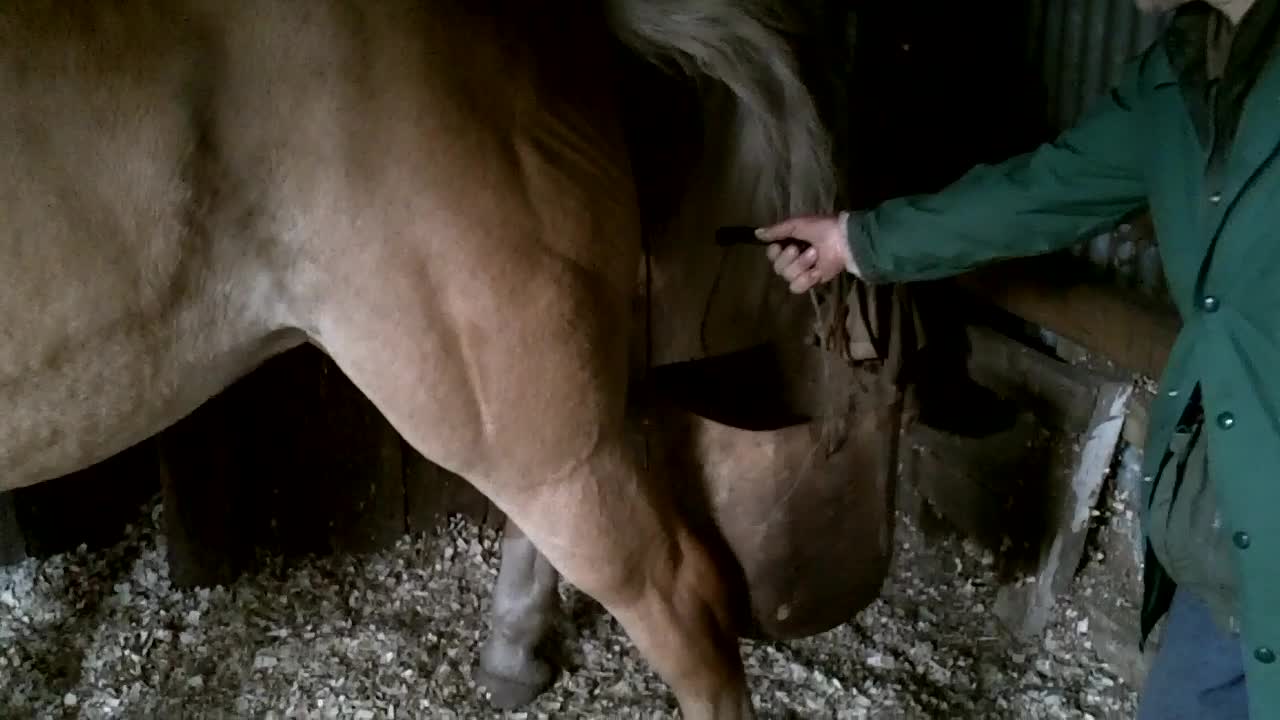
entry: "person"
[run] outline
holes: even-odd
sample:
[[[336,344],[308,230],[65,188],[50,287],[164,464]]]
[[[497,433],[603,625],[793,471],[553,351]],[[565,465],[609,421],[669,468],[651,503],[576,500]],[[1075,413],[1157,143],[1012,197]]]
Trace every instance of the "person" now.
[[[1162,267],[1183,324],[1163,372],[1151,411],[1143,480],[1144,576],[1139,646],[1144,646],[1159,619],[1167,618],[1160,646],[1139,696],[1138,720],[1280,719],[1280,389],[1280,65],[1280,0],[1145,1],[1143,10],[1172,13],[1158,40],[1126,64],[1119,80],[1078,123],[1051,141],[1002,163],[978,165],[939,192],[896,198],[870,208],[825,216],[798,216],[756,230],[775,272],[798,294],[847,272],[869,283],[910,282],[953,276],[992,261],[1059,251],[1146,208],[1159,238]],[[790,237],[810,244],[803,252],[776,242]]]

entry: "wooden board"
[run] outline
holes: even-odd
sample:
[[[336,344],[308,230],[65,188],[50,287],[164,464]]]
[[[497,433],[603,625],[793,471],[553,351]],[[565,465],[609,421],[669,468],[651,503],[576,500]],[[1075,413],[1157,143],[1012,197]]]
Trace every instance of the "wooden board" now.
[[[1038,549],[1049,521],[1053,483],[1045,480],[1053,475],[1053,446],[1040,423],[1030,413],[1021,413],[1013,427],[981,438],[962,437],[917,423],[907,429],[904,440],[903,472],[911,489],[927,502],[928,510],[938,515],[956,530],[991,551],[997,559],[999,576],[1011,580],[1023,573],[1034,572],[1038,564]]]
[[[0,567],[20,562],[27,557],[24,537],[18,524],[13,492],[0,493]]]
[[[253,535],[247,523],[240,522],[240,509],[253,500],[239,474],[247,451],[243,444],[248,439],[233,432],[237,398],[225,392],[161,435],[161,446],[164,528],[167,538],[167,558],[171,583],[177,587],[228,585],[249,566],[253,555]]]
[[[377,410],[323,354],[308,345],[276,357],[165,434],[166,521],[170,536],[171,573],[177,585],[220,584],[242,571],[255,551],[286,555],[377,550],[395,542],[405,531],[405,496],[402,464],[403,442]]]
[[[918,424],[908,429],[905,440],[904,475],[909,483],[948,523],[996,552],[1006,585],[1001,589],[997,611],[1008,630],[1025,637],[1042,632],[1057,597],[1066,590],[1084,553],[1090,511],[1096,503],[1117,445],[1131,389],[1129,382],[1073,367],[982,327],[968,328],[972,349],[968,370],[975,380],[1013,402],[1019,411],[1014,424],[981,437],[962,437]]]
[[[447,514],[461,514],[476,524],[500,529],[505,521],[503,513],[467,481],[426,459],[406,444],[404,450],[404,486],[406,501],[406,518],[407,530],[414,533],[431,532]]]
[[[10,492],[14,532],[21,535],[25,556],[42,558],[72,550],[83,544],[92,549],[104,548],[121,540],[128,524],[138,521],[146,503],[160,487],[155,444],[151,441],[145,441],[104,461],[72,474]]]
[[[1135,292],[1101,282],[1084,280],[1081,276],[1063,270],[1064,257],[1056,255],[998,263],[953,279],[956,288],[991,303],[1021,318],[1069,339],[1126,370],[1157,377],[1161,374],[1181,326],[1181,319],[1171,306],[1147,298]]]
[[[1024,582],[1003,587],[998,594],[996,610],[1008,629],[1018,636],[1028,637],[1040,634],[1048,625],[1056,599],[1068,589],[1083,556],[1089,529],[1090,512],[1096,505],[1119,441],[1125,408],[1131,390],[1130,385],[1106,381],[1099,389],[1097,402],[1089,431],[1083,436],[1077,450],[1063,457],[1058,476],[1067,482],[1059,487],[1047,534],[1039,549],[1039,567]]]

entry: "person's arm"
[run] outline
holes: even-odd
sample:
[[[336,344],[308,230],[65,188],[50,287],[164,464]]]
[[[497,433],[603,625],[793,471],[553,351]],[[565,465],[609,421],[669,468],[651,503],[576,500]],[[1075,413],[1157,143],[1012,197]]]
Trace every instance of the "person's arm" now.
[[[795,292],[802,292],[846,269],[871,282],[904,282],[952,276],[996,260],[1047,253],[1068,246],[1146,204],[1145,160],[1144,67],[1154,49],[1128,64],[1122,78],[1081,122],[1048,144],[999,164],[978,166],[938,193],[895,198],[872,209],[823,218],[795,218],[761,230],[759,236],[769,241],[791,236],[811,243],[813,250],[796,258],[796,251],[770,246],[769,257]]]

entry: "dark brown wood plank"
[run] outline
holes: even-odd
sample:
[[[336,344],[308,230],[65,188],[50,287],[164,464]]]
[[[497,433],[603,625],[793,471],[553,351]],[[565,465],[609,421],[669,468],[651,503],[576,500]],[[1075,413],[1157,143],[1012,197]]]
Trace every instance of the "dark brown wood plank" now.
[[[394,543],[404,532],[404,496],[399,437],[376,409],[324,354],[311,346],[303,346],[271,360],[236,389],[234,418],[245,435],[235,474],[248,488],[244,511],[250,514],[257,548],[288,555],[372,550]]]
[[[0,567],[20,562],[26,558],[25,540],[18,523],[13,492],[8,492],[0,493]]]
[[[459,514],[478,526],[501,529],[505,522],[505,515],[471,484],[461,477],[428,460],[406,443],[403,450],[404,456],[406,507],[406,520],[409,533],[430,532],[449,514]]]
[[[139,520],[147,502],[159,489],[159,467],[154,441],[148,440],[76,473],[12,491],[12,498],[16,523],[24,539],[26,554],[32,557],[44,557],[72,550],[83,544],[92,550],[107,547],[123,538],[126,526]]]
[[[479,525],[484,526],[488,523],[492,510],[490,501],[472,485],[458,475],[441,470],[441,474],[447,487],[448,499],[448,512],[460,514]]]
[[[289,556],[377,550],[395,542],[406,530],[401,439],[371,403],[318,349],[305,345],[272,359],[189,417],[183,428],[173,430],[166,458],[170,476],[165,500],[178,544],[171,552],[174,573],[200,585],[244,570],[246,555],[258,551]]]
[[[376,408],[328,358],[314,351],[310,360],[318,372],[313,394],[304,395],[294,408],[300,431],[292,440],[293,461],[301,471],[294,474],[296,494],[290,500],[318,491],[328,494],[328,502],[321,513],[330,518],[328,550],[332,552],[371,552],[393,545],[406,530],[401,438]],[[301,416],[309,414],[313,423],[303,432]],[[292,507],[282,507],[281,513],[292,513]]]
[[[507,516],[496,505],[486,499],[487,509],[483,526],[490,529],[501,530],[505,527]]]
[[[450,504],[451,485],[446,470],[428,460],[405,442],[402,448],[405,502],[406,528],[409,533],[431,533],[451,511]]]
[[[1161,373],[1182,324],[1177,312],[1170,306],[1145,297],[1139,293],[1099,281],[1089,281],[1074,273],[1064,271],[1062,257],[1053,256],[1001,262],[955,278],[954,286],[1025,320],[1050,330],[1075,342],[1126,370],[1157,376]]]
[[[1092,420],[1100,376],[1096,373],[1066,363],[988,328],[971,324],[966,330],[971,350],[967,364],[970,375],[975,381],[1034,414],[1045,427],[1072,433],[1080,433],[1088,429]]]
[[[239,474],[245,454],[247,438],[235,421],[235,397],[229,392],[214,398],[164,433],[160,439],[165,530],[171,583],[178,588],[209,587],[229,584],[250,565],[254,547],[254,535],[241,513],[248,500],[245,491],[248,486]]]

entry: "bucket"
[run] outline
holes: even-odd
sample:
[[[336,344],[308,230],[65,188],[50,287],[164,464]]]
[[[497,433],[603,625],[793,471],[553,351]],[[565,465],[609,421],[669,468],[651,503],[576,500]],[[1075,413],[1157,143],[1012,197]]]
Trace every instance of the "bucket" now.
[[[891,560],[901,395],[879,361],[852,365],[816,346],[793,343],[760,345],[729,354],[655,368],[652,374],[646,437],[651,471],[667,475],[684,513],[732,558],[740,594],[738,611],[749,619],[742,631],[744,637],[784,640],[812,636],[847,622],[879,596]]]

